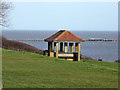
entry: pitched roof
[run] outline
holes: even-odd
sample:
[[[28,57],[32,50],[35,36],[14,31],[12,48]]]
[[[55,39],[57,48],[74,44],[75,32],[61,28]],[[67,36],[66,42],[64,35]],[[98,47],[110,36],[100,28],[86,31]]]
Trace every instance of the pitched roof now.
[[[79,38],[70,32],[66,30],[61,30],[51,36],[43,40],[48,41],[76,41],[77,42],[84,41],[84,40]]]

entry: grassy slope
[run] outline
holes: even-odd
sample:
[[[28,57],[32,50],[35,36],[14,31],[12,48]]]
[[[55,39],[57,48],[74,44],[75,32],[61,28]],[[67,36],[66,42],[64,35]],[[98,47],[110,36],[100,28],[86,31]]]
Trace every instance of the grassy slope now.
[[[16,88],[43,88],[47,87],[50,88],[50,87],[57,88],[63,87],[64,88],[68,87],[85,88],[83,87],[92,88],[104,88],[108,87],[113,88],[117,88],[118,86],[118,65],[117,63],[105,62],[91,61],[91,60],[83,62],[83,60],[79,62],[68,61],[62,60],[56,58],[45,56],[40,55],[32,53],[26,52],[18,52],[10,50],[7,50],[3,49],[3,84],[4,88],[11,88],[9,87]]]

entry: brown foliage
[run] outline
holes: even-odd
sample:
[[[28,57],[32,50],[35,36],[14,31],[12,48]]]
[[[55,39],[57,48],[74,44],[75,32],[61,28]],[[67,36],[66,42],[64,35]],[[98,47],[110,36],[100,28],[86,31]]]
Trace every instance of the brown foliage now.
[[[96,60],[90,57],[84,56],[81,54],[81,59],[92,60]]]
[[[120,60],[115,60],[116,63],[120,63]]]
[[[9,40],[5,39],[7,38],[1,37],[0,38],[2,38],[2,48],[7,49],[19,51],[24,51],[31,52],[43,55],[43,50],[38,49],[30,45],[20,42],[16,41]]]

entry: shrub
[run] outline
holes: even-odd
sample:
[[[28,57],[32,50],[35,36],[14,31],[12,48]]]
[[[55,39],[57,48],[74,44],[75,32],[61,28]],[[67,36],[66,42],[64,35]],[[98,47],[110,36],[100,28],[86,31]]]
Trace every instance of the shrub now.
[[[120,60],[115,60],[115,62],[120,63]]]
[[[31,52],[43,55],[43,50],[38,49],[30,45],[20,42],[11,40],[7,40],[6,38],[0,36],[0,40],[2,41],[2,47],[0,44],[0,48],[1,47],[5,49],[7,49],[19,51],[24,51]]]

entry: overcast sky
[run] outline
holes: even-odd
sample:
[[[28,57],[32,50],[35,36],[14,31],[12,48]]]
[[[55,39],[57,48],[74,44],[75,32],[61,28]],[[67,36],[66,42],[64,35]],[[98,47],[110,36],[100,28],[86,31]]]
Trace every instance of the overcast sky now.
[[[61,30],[59,29],[69,30],[94,31],[117,31],[118,29],[118,3],[116,2],[15,2],[14,1],[12,10],[10,12],[10,18],[9,16],[10,24],[11,26],[7,29],[18,30]]]

